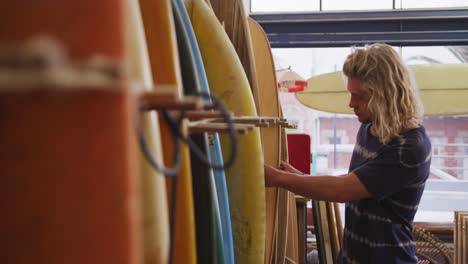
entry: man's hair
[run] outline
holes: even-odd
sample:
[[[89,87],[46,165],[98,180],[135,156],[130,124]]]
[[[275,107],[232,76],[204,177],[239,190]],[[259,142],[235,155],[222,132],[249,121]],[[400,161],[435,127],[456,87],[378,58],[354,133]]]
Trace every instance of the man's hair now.
[[[412,73],[404,64],[397,52],[390,46],[383,44],[374,44],[363,48],[356,48],[347,58],[343,66],[343,72],[347,77],[359,80],[364,90],[368,93],[369,97],[368,109],[370,116],[374,131],[382,143],[386,144],[393,138],[398,136],[403,130],[417,127],[421,123],[423,114],[423,109]]]

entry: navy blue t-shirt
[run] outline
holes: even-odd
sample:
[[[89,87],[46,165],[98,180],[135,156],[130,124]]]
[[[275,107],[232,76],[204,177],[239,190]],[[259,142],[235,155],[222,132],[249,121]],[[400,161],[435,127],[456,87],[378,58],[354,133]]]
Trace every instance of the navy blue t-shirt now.
[[[370,132],[371,124],[363,124],[360,128],[350,164],[350,170],[354,172],[373,197],[354,201],[346,203],[345,220],[345,228],[342,249],[338,258],[338,263],[416,263],[416,250],[413,235],[413,220],[423,192],[425,184],[430,172],[431,152],[431,144],[423,126],[405,132],[384,145],[374,136]]]

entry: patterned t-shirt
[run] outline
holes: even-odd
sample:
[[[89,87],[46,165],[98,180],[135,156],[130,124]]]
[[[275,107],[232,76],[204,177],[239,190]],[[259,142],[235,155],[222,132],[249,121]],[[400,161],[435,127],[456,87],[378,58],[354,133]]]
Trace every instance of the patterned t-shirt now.
[[[417,263],[415,254],[416,250],[413,235],[413,220],[419,204],[430,169],[431,155],[431,144],[423,126],[405,132],[385,145],[370,133],[371,124],[363,124],[360,128],[350,164],[350,170],[354,172],[373,197],[354,201],[346,203],[345,219],[346,219],[342,249],[338,258],[338,263]]]

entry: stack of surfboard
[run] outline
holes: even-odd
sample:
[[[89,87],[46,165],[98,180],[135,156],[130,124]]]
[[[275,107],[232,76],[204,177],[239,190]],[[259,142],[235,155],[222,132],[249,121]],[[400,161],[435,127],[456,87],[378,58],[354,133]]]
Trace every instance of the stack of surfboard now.
[[[297,261],[297,236],[297,232],[295,206],[295,195],[281,188],[266,188],[266,228],[265,251],[265,263],[282,263],[286,259],[291,259]],[[282,117],[282,113],[279,102],[277,86],[276,73],[269,43],[265,33],[261,27],[253,19],[249,18],[248,20],[252,43],[255,62],[255,67],[258,85],[258,108],[261,115],[268,116],[278,116]],[[262,128],[262,139],[265,163],[274,166],[279,166],[279,160],[288,162],[288,155],[285,129],[277,127]]]
[[[36,90],[18,93],[16,87],[0,82],[0,97],[3,120],[0,141],[5,151],[0,160],[1,175],[11,175],[1,187],[4,210],[13,212],[0,220],[3,236],[0,241],[7,255],[0,258],[8,263],[271,263],[286,258],[288,192],[270,189],[265,192],[263,162],[278,166],[281,153],[281,131],[279,127],[257,129],[238,137],[237,158],[228,170],[213,170],[198,157],[201,152],[211,163],[222,164],[231,154],[231,138],[224,134],[188,133],[188,120],[181,121],[179,130],[194,142],[199,151],[191,150],[186,144],[175,144],[173,129],[159,112],[137,112],[135,93],[159,93],[158,89],[171,89],[177,98],[204,92],[217,96],[231,113],[237,116],[280,116],[274,68],[269,45],[264,33],[255,22],[247,20],[240,1],[225,2],[235,4],[240,18],[228,20],[232,34],[228,34],[211,6],[203,0],[157,0],[79,1],[47,0],[26,9],[16,2],[9,3],[0,13],[12,25],[0,28],[0,42],[18,46],[43,31],[60,43],[69,54],[70,65],[86,65],[112,77],[113,82],[102,85],[67,82],[62,86],[41,81],[29,85]],[[180,168],[175,176],[168,176],[155,169],[153,161],[168,167],[174,166],[177,152],[180,158]],[[137,148],[137,135],[135,131],[139,132],[153,160]],[[48,57],[61,62],[61,51],[56,55],[46,55],[44,65],[48,66]],[[243,32],[237,40],[232,38],[236,31]],[[221,2],[213,2],[213,8],[219,8]],[[26,65],[29,70],[38,65]],[[88,60],[98,55],[99,60]]]
[[[264,223],[265,219],[264,210],[264,187],[262,149],[260,143],[260,132],[256,130],[239,138],[237,158],[234,164],[226,173],[226,177],[229,199],[234,247],[234,258],[237,263],[263,263],[264,245]],[[248,81],[241,63],[231,43],[222,26],[209,6],[202,0],[186,1],[187,9],[197,38],[211,91],[214,95],[219,97],[229,110],[237,116],[256,116],[257,113]],[[219,135],[224,159],[230,152],[229,139],[225,136]]]
[[[281,110],[279,104],[275,70],[268,39],[260,26],[254,21],[246,16],[242,1],[236,0],[211,0],[210,2],[213,10],[229,37],[243,66],[244,71],[249,81],[258,115],[281,117]],[[297,262],[297,231],[294,195],[284,190],[273,188],[267,188],[265,194],[265,222],[264,263],[282,263],[287,259],[291,259]],[[265,163],[278,167],[281,154],[281,145],[287,149],[286,139],[280,140],[285,131],[277,127],[261,128],[261,138]],[[283,159],[287,161],[287,150]]]

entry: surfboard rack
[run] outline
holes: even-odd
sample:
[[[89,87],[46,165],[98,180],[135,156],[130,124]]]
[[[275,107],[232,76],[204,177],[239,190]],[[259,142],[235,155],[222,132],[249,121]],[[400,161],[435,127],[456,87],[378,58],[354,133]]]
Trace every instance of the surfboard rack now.
[[[175,110],[184,111],[185,117],[192,121],[189,125],[189,132],[192,133],[212,132],[229,133],[229,127],[223,117],[223,113],[218,110],[213,110],[215,105],[196,96],[190,96],[178,97],[173,89],[155,89],[155,92],[145,92],[139,95],[139,111],[166,110]],[[261,127],[280,126],[288,128],[297,128],[297,126],[289,123],[286,118],[274,117],[255,117],[249,116],[233,117],[231,112],[231,119],[234,124],[234,128],[238,134],[245,134],[257,127]]]
[[[216,118],[216,119],[225,120],[221,118],[225,117],[224,116],[222,111],[215,110],[213,111],[205,111],[194,110],[190,111],[186,111],[184,116],[191,120],[211,119]],[[229,112],[229,116],[232,118],[233,117],[233,113],[231,112]]]
[[[261,116],[259,117],[243,116],[241,117],[234,117],[233,116],[232,121],[237,124],[250,124],[259,127],[280,126],[288,128],[297,128],[297,126],[288,122],[287,119],[278,117],[267,117]],[[219,118],[216,118],[211,120],[211,122],[223,122],[223,120]]]
[[[297,129],[297,125],[296,124],[292,124],[286,121],[287,122],[280,122],[279,125],[283,127],[293,129]]]
[[[229,127],[227,123],[222,123],[200,122],[191,122],[193,123],[189,123],[188,127],[189,129],[189,133],[206,133],[204,132],[213,133],[229,133]],[[233,125],[234,129],[237,133],[242,135],[247,133],[255,128],[255,125],[245,124],[235,124]]]
[[[138,99],[139,103],[139,111],[166,110],[196,110],[208,108],[212,108],[213,107],[211,103],[208,103],[196,96],[189,96],[179,97],[173,92],[169,92],[162,90],[163,91],[147,92],[140,94]]]

